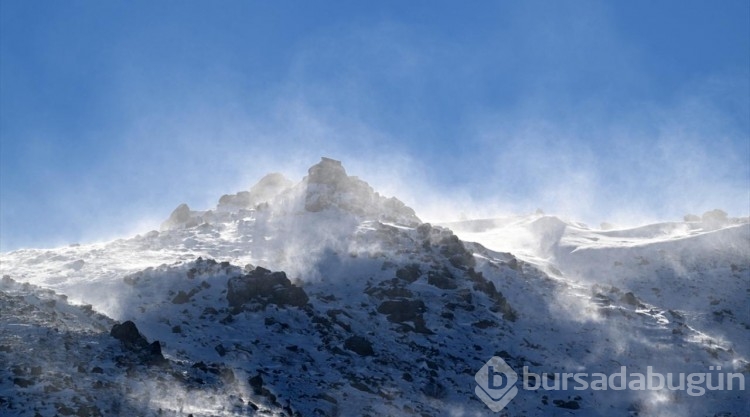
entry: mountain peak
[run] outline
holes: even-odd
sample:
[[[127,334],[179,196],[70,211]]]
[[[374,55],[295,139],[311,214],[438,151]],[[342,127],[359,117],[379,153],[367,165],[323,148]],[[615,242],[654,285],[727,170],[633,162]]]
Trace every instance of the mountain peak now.
[[[320,162],[308,169],[308,176],[304,178],[302,183],[305,188],[305,210],[311,212],[317,212],[333,208],[337,208],[349,212],[358,216],[408,225],[416,225],[422,223],[413,210],[395,197],[387,198],[380,195],[366,182],[355,176],[349,176],[340,161],[325,157],[322,157]]]
[[[308,175],[307,179],[308,183],[325,184],[337,185],[349,178],[341,162],[327,157],[322,157],[320,162],[314,165],[308,169]]]
[[[162,225],[160,229],[191,228],[206,223],[211,224],[233,222],[262,205],[280,208],[276,213],[293,212],[302,210],[313,213],[330,209],[344,211],[362,219],[385,221],[410,226],[421,224],[413,209],[394,197],[386,198],[377,193],[369,184],[355,176],[349,176],[340,161],[322,156],[320,162],[309,168],[307,176],[297,185],[279,173],[267,174],[247,191],[223,195],[214,210],[200,211],[191,210],[186,204],[179,205]]]

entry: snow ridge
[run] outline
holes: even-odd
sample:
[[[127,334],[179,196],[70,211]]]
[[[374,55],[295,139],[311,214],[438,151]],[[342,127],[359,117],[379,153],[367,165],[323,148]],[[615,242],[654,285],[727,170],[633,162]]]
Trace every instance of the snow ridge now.
[[[601,230],[542,214],[456,223],[443,227],[422,223],[412,210],[394,198],[383,198],[364,181],[348,175],[340,162],[325,157],[296,185],[279,174],[269,174],[247,191],[222,196],[215,208],[202,211],[179,205],[158,231],[105,243],[44,250],[28,249],[2,254],[0,292],[0,361],[14,365],[0,369],[0,414],[12,416],[60,415],[227,416],[254,415],[303,416],[372,415],[495,415],[474,394],[474,375],[491,356],[499,356],[518,372],[526,365],[535,373],[614,372],[623,364],[635,373],[653,365],[660,372],[706,372],[709,366],[750,375],[750,312],[746,303],[750,288],[750,224],[744,219],[727,219],[718,214],[631,229]],[[567,391],[520,391],[506,409],[508,415],[560,415],[561,411],[583,416],[634,415],[743,415],[748,407],[745,391],[711,391],[698,399],[680,391]]]

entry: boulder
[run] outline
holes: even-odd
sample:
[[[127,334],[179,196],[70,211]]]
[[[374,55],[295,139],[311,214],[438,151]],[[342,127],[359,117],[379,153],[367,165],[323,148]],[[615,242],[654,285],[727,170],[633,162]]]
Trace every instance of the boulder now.
[[[265,307],[268,303],[282,306],[291,306],[302,307],[308,303],[309,298],[303,289],[292,284],[283,271],[273,272],[262,267],[258,267],[244,275],[232,278],[228,281],[227,301],[232,308],[239,308],[250,302],[256,302]]]
[[[124,343],[129,348],[144,348],[148,346],[148,341],[138,330],[134,322],[128,320],[121,324],[115,324],[110,331],[110,335]]]
[[[428,284],[429,284],[441,289],[454,289],[458,288],[458,286],[455,279],[452,275],[448,270],[438,271],[433,270],[428,272]]]
[[[260,395],[262,391],[263,387],[263,380],[262,375],[258,374],[254,376],[249,378],[248,382],[253,391],[255,395]]]
[[[411,298],[413,294],[409,289],[402,286],[403,282],[395,278],[393,279],[384,281],[380,283],[375,287],[370,287],[365,290],[366,294],[370,295],[382,300],[383,299]]]
[[[426,311],[426,307],[424,302],[420,300],[404,299],[406,300],[391,300],[385,301],[378,306],[377,311],[388,316],[388,320],[392,322],[399,323],[406,321],[412,321],[421,316],[422,313]]]
[[[452,234],[447,236],[440,241],[440,250],[442,255],[446,256],[454,267],[461,269],[467,269],[471,267],[474,267],[476,262],[471,252],[467,250],[459,238],[455,235]]]
[[[420,277],[422,273],[418,264],[410,264],[396,270],[396,274],[397,278],[406,281],[410,283],[415,282]]]
[[[354,336],[347,338],[344,344],[344,348],[354,352],[361,356],[370,356],[374,355],[374,351],[372,347],[372,343],[364,337],[358,336]]]
[[[185,227],[188,223],[192,223],[193,220],[191,214],[192,213],[188,205],[183,203],[178,206],[170,215],[168,219],[162,223],[160,227],[162,231],[180,228],[181,227]]]
[[[149,344],[148,340],[139,332],[135,324],[131,321],[127,321],[121,324],[115,324],[110,331],[111,336],[121,341],[127,350],[136,353],[142,362],[147,365],[161,365],[167,362],[162,353],[159,340]]]

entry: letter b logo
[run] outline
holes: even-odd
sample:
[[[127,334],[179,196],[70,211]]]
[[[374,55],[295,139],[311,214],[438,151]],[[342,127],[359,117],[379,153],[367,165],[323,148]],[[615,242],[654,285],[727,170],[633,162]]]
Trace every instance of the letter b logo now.
[[[492,390],[501,390],[508,385],[508,378],[504,372],[497,372],[494,366],[488,368],[488,388]]]
[[[517,394],[519,390],[514,386],[518,378],[516,373],[501,357],[493,357],[475,374],[475,380],[478,384],[475,388],[475,393],[493,412],[497,412],[503,409]]]

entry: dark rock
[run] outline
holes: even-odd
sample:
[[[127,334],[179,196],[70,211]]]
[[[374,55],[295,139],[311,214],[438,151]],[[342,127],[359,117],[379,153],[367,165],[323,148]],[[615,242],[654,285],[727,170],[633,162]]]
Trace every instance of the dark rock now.
[[[467,269],[475,266],[476,262],[472,253],[467,250],[459,238],[455,235],[451,234],[440,241],[440,251],[442,255],[446,256],[454,267],[461,269]]]
[[[259,395],[262,393],[263,385],[263,380],[262,375],[258,374],[248,379],[248,381],[251,388],[252,388],[255,395]]]
[[[337,404],[338,402],[338,400],[332,396],[328,394],[324,393],[319,394],[315,395],[315,398],[318,398],[324,400],[333,404]]]
[[[459,290],[456,294],[460,300],[464,303],[471,305],[472,303],[472,295],[470,290],[466,289]]]
[[[500,291],[497,291],[493,283],[486,279],[481,272],[476,272],[473,268],[469,268],[467,272],[467,276],[474,284],[474,290],[476,290],[486,294],[495,304],[489,309],[494,312],[498,312],[502,313],[504,319],[510,321],[515,321],[517,318],[517,314]]]
[[[134,322],[130,321],[127,321],[121,324],[115,324],[111,330],[110,335],[124,343],[128,348],[146,348],[148,345],[148,341],[138,330]]]
[[[434,380],[430,380],[423,388],[423,393],[429,397],[437,399],[441,399],[445,397],[447,393],[445,386],[438,382]]]
[[[222,344],[218,344],[215,348],[216,352],[220,355],[219,356],[223,357],[225,356],[227,352],[223,345]]]
[[[44,392],[45,394],[54,393],[62,391],[65,387],[57,384],[59,383],[57,382],[50,382],[49,384],[44,386]]]
[[[568,401],[562,400],[553,400],[553,404],[560,408],[576,410],[576,409],[580,409],[580,405],[579,405],[578,401],[572,400]]]
[[[200,370],[205,373],[206,372],[208,372],[208,367],[204,362],[200,361],[192,365],[191,368]]]
[[[103,369],[100,367],[97,366],[92,368],[91,373],[95,373],[102,374],[104,373]]]
[[[327,184],[338,184],[346,180],[348,176],[343,166],[340,161],[325,157],[323,157],[319,163],[311,167],[308,171],[308,183]]]
[[[287,305],[299,307],[305,306],[308,302],[309,298],[303,289],[300,287],[292,285],[292,286],[280,291],[276,291],[272,299],[272,303],[282,306]]]
[[[115,324],[110,331],[111,336],[121,341],[127,349],[138,354],[146,365],[161,365],[167,363],[166,359],[162,355],[160,343],[157,340],[150,344],[146,338],[139,332],[135,324],[131,321],[127,321],[121,324]]]
[[[183,291],[181,289],[176,296],[172,299],[172,303],[175,304],[183,304],[189,302],[190,300],[191,295],[189,295]]]
[[[203,309],[202,315],[214,315],[218,314],[218,310],[212,307],[207,307]]]
[[[429,284],[441,289],[456,289],[458,286],[454,277],[449,271],[445,270],[441,271],[436,271],[432,270],[428,272],[428,284]]]
[[[29,379],[23,378],[13,378],[13,383],[18,386],[24,388],[31,386],[35,384],[35,382]]]
[[[396,273],[397,278],[404,280],[410,283],[416,281],[420,277],[422,273],[420,269],[418,264],[410,264],[398,269]]]
[[[413,293],[408,289],[403,287],[403,282],[398,279],[382,281],[377,287],[366,288],[365,293],[382,300],[383,299],[408,298],[413,297]]]
[[[482,320],[472,323],[472,326],[482,329],[486,329],[490,327],[495,327],[499,326],[495,322],[488,320]]]
[[[154,356],[162,356],[161,346],[159,341],[155,341],[149,345],[149,353]]]
[[[303,289],[292,284],[284,272],[272,272],[258,266],[248,274],[230,279],[228,283],[227,299],[231,307],[238,308],[249,302],[256,302],[264,306],[270,303],[282,306],[294,306],[301,307],[307,305],[309,298]]]
[[[406,321],[411,321],[427,310],[424,302],[420,300],[388,300],[380,304],[377,309],[379,313],[388,315],[388,321],[399,323]]]
[[[428,238],[430,234],[433,229],[430,223],[424,223],[419,225],[416,229],[418,235],[420,239],[424,239]]]
[[[361,356],[370,356],[374,355],[374,351],[372,347],[372,343],[364,337],[358,336],[354,336],[347,338],[344,344],[344,348],[354,352]]]
[[[633,292],[627,292],[621,297],[620,301],[626,304],[634,306],[638,306],[640,304],[637,299]]]
[[[159,341],[155,341],[149,345],[148,353],[148,357],[146,363],[150,365],[163,365],[167,363],[167,361],[164,357],[161,350],[161,346]]]
[[[519,271],[520,269],[520,265],[517,259],[518,258],[513,257],[513,258],[506,262],[505,264],[510,268],[514,270]],[[556,273],[561,274],[559,271],[556,271]]]
[[[364,383],[360,381],[352,381],[350,384],[352,387],[360,391],[368,393],[373,394],[375,393],[369,386]]]
[[[76,417],[99,417],[102,415],[100,410],[96,407],[92,405],[81,405],[76,412]]]
[[[63,404],[59,404],[55,406],[58,413],[64,416],[73,415],[77,411]]]
[[[337,208],[357,215],[390,222],[397,222],[403,224],[416,225],[420,223],[414,211],[396,198],[386,198],[378,194],[365,182],[356,177],[348,176],[340,161],[323,157],[321,162],[311,167],[303,182],[307,185],[307,192],[305,196],[305,210],[312,212],[317,212],[328,209]]]
[[[413,321],[414,325],[414,332],[422,334],[431,335],[435,333],[426,327],[426,324],[424,318],[420,315],[416,317],[415,317]]]

